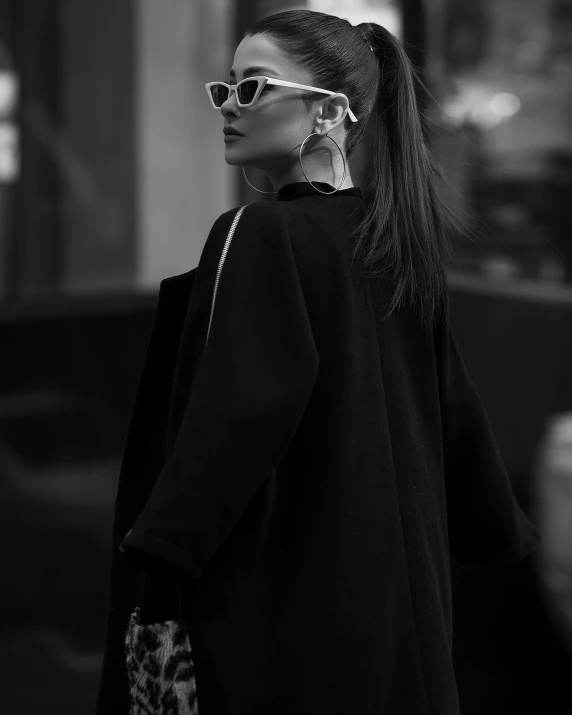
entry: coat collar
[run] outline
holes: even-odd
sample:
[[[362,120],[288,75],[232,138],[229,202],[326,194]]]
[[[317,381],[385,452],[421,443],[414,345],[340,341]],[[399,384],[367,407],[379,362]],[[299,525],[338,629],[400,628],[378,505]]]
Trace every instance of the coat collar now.
[[[318,191],[307,181],[288,183],[281,187],[278,192],[276,197],[278,201],[283,201],[312,195],[319,196],[327,196]],[[355,196],[362,199],[362,193],[359,187],[354,186],[350,188],[338,191],[330,195],[334,198],[341,196]],[[312,182],[322,191],[332,192],[335,187],[325,182]]]

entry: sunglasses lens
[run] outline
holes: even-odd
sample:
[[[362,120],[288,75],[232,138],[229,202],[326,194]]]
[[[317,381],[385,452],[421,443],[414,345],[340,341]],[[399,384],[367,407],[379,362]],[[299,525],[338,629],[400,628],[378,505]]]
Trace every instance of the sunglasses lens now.
[[[222,84],[215,84],[210,87],[211,96],[216,107],[220,107],[228,98],[229,94],[229,90]]]
[[[258,81],[254,80],[248,80],[243,82],[238,89],[238,100],[241,105],[248,105],[253,101],[258,85]],[[220,107],[229,97],[229,91],[227,87],[222,84],[213,84],[210,88],[210,92],[214,103],[216,107]]]
[[[255,80],[248,80],[243,82],[238,89],[238,97],[239,101],[242,105],[249,104],[253,101],[256,91],[258,87],[258,82]]]

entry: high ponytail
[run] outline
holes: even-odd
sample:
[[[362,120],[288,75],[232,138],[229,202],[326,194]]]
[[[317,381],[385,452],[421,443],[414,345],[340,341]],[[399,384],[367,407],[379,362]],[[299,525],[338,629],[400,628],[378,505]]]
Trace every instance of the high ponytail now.
[[[407,301],[427,327],[434,326],[439,318],[448,318],[448,302],[445,265],[453,253],[452,237],[472,240],[471,231],[463,227],[462,222],[440,195],[440,184],[447,183],[429,152],[427,119],[419,107],[419,98],[428,93],[402,45],[386,28],[374,23],[365,23],[356,27],[338,17],[308,10],[290,10],[265,17],[248,30],[244,35],[266,34],[287,56],[311,71],[314,86],[346,94],[358,122],[353,123],[346,117],[346,159],[351,159],[364,132],[371,114],[375,116],[373,182],[365,196],[367,205],[365,216],[355,228],[352,261],[362,272],[388,280],[393,286],[392,298],[383,317],[385,321]],[[309,93],[304,102],[308,110],[324,95]]]

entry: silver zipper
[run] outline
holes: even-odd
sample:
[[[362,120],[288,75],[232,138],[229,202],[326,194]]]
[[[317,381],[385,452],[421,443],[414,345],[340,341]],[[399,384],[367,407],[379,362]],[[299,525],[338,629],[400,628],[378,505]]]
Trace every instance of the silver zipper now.
[[[222,270],[223,264],[227,253],[235,230],[241,215],[246,206],[242,206],[238,211],[232,223],[224,246],[217,271],[211,307],[211,311],[206,342],[208,341],[213,314],[217,288],[218,288],[218,284]],[[206,343],[205,344],[205,350],[206,348]]]

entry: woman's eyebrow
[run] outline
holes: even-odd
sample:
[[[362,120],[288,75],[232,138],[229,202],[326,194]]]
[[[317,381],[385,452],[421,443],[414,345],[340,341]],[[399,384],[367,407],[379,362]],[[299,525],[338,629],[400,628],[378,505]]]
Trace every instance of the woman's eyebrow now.
[[[243,78],[253,75],[257,75],[261,74],[278,76],[278,73],[274,70],[270,68],[262,66],[251,66],[246,68],[243,74]],[[235,77],[235,72],[232,68],[228,75]]]

